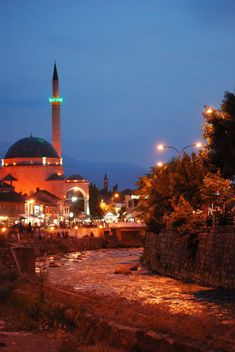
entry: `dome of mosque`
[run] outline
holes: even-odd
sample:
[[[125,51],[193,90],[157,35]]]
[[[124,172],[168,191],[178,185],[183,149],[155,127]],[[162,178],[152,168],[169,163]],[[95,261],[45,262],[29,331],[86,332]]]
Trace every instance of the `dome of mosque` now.
[[[19,140],[10,147],[7,152],[5,156],[5,159],[16,158],[36,158],[40,157],[59,158],[59,157],[56,151],[52,145],[45,140],[41,138],[30,136],[32,137],[27,137]]]

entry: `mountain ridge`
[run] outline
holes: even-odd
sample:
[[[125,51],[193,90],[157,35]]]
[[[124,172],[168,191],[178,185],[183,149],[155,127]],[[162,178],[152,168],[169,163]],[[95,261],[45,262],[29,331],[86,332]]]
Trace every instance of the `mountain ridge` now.
[[[91,182],[96,184],[99,188],[103,188],[103,179],[106,172],[109,182],[109,189],[111,189],[114,185],[118,184],[118,189],[122,190],[128,188],[136,188],[135,184],[140,176],[142,176],[147,173],[148,170],[141,166],[129,163],[124,162],[102,161],[90,161],[78,160],[65,155],[63,159],[63,163],[65,168],[65,172],[66,176],[70,174],[77,173]]]

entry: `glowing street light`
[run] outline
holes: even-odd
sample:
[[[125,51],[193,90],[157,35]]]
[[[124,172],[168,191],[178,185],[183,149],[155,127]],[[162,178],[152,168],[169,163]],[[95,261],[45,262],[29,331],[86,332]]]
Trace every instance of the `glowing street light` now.
[[[160,167],[162,167],[164,165],[163,162],[159,161],[158,163],[157,161],[157,166]]]
[[[195,142],[195,147],[200,149],[201,147],[202,149],[202,145],[203,146],[201,142],[197,142],[196,144]]]
[[[213,109],[210,107],[208,107],[205,112],[207,114],[212,114],[213,113]]]
[[[179,159],[181,159],[183,154],[185,150],[189,148],[194,147],[199,149],[202,148],[203,144],[200,142],[196,142],[198,143],[192,143],[194,144],[187,145],[180,150],[173,146],[160,144],[157,145],[157,149],[161,151],[164,149],[172,149],[177,152]]]
[[[157,146],[158,150],[163,150],[164,149],[164,145],[160,144]]]

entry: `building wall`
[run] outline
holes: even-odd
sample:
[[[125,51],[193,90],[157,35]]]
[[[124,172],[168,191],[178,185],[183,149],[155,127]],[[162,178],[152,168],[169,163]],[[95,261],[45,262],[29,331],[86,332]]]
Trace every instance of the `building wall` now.
[[[198,237],[186,236],[181,236],[178,234],[165,232],[159,234],[147,233],[144,253],[144,262],[149,269],[162,275],[185,280],[190,280],[211,286],[229,288],[235,288],[235,233],[234,228],[220,228],[208,233],[201,233]]]
[[[13,186],[15,187],[15,191],[19,193],[20,192],[23,194],[30,194],[36,191],[36,188],[45,189],[59,197],[63,198],[63,188],[64,180],[58,181],[45,181],[51,174],[58,173],[63,174],[64,170],[63,166],[59,165],[44,166],[40,165],[36,166],[36,165],[30,166],[12,166],[2,167],[0,170],[0,180],[8,174],[10,174],[18,180],[13,182]]]
[[[23,201],[22,203],[18,202],[6,202],[0,201],[0,216],[7,216],[12,218],[17,217],[21,214],[25,213],[24,212],[25,204]]]
[[[78,180],[77,182],[70,180],[47,180],[47,178],[53,174],[64,175],[64,167],[61,165],[27,165],[27,166],[8,164],[8,166],[4,166],[0,168],[0,180],[10,173],[14,177],[18,180],[11,183],[15,188],[16,192],[29,195],[33,194],[38,187],[42,190],[46,190],[61,199],[66,198],[67,192],[74,188],[78,188],[81,192],[84,198],[84,212],[89,215],[90,214],[89,205],[89,182],[85,180]]]

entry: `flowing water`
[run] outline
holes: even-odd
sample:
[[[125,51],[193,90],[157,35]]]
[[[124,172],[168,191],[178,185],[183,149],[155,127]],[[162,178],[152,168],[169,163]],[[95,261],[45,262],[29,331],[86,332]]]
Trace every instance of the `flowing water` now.
[[[137,271],[132,271],[129,275],[121,274],[115,274],[115,269],[122,264],[135,263],[140,260],[142,253],[142,249],[130,248],[132,249],[101,249],[92,251],[88,251],[84,253],[78,252],[71,253],[61,256],[48,257],[45,262],[47,267],[47,280],[53,284],[73,287],[76,291],[91,291],[99,296],[112,295],[117,295],[130,301],[134,301],[150,305],[160,305],[164,308],[173,313],[181,313],[196,316],[210,316],[218,320],[223,324],[234,326],[235,322],[235,300],[234,293],[223,291],[208,287],[204,287],[193,283],[186,283],[167,277],[158,276],[151,273],[140,265]],[[37,263],[40,266],[42,262]]]

